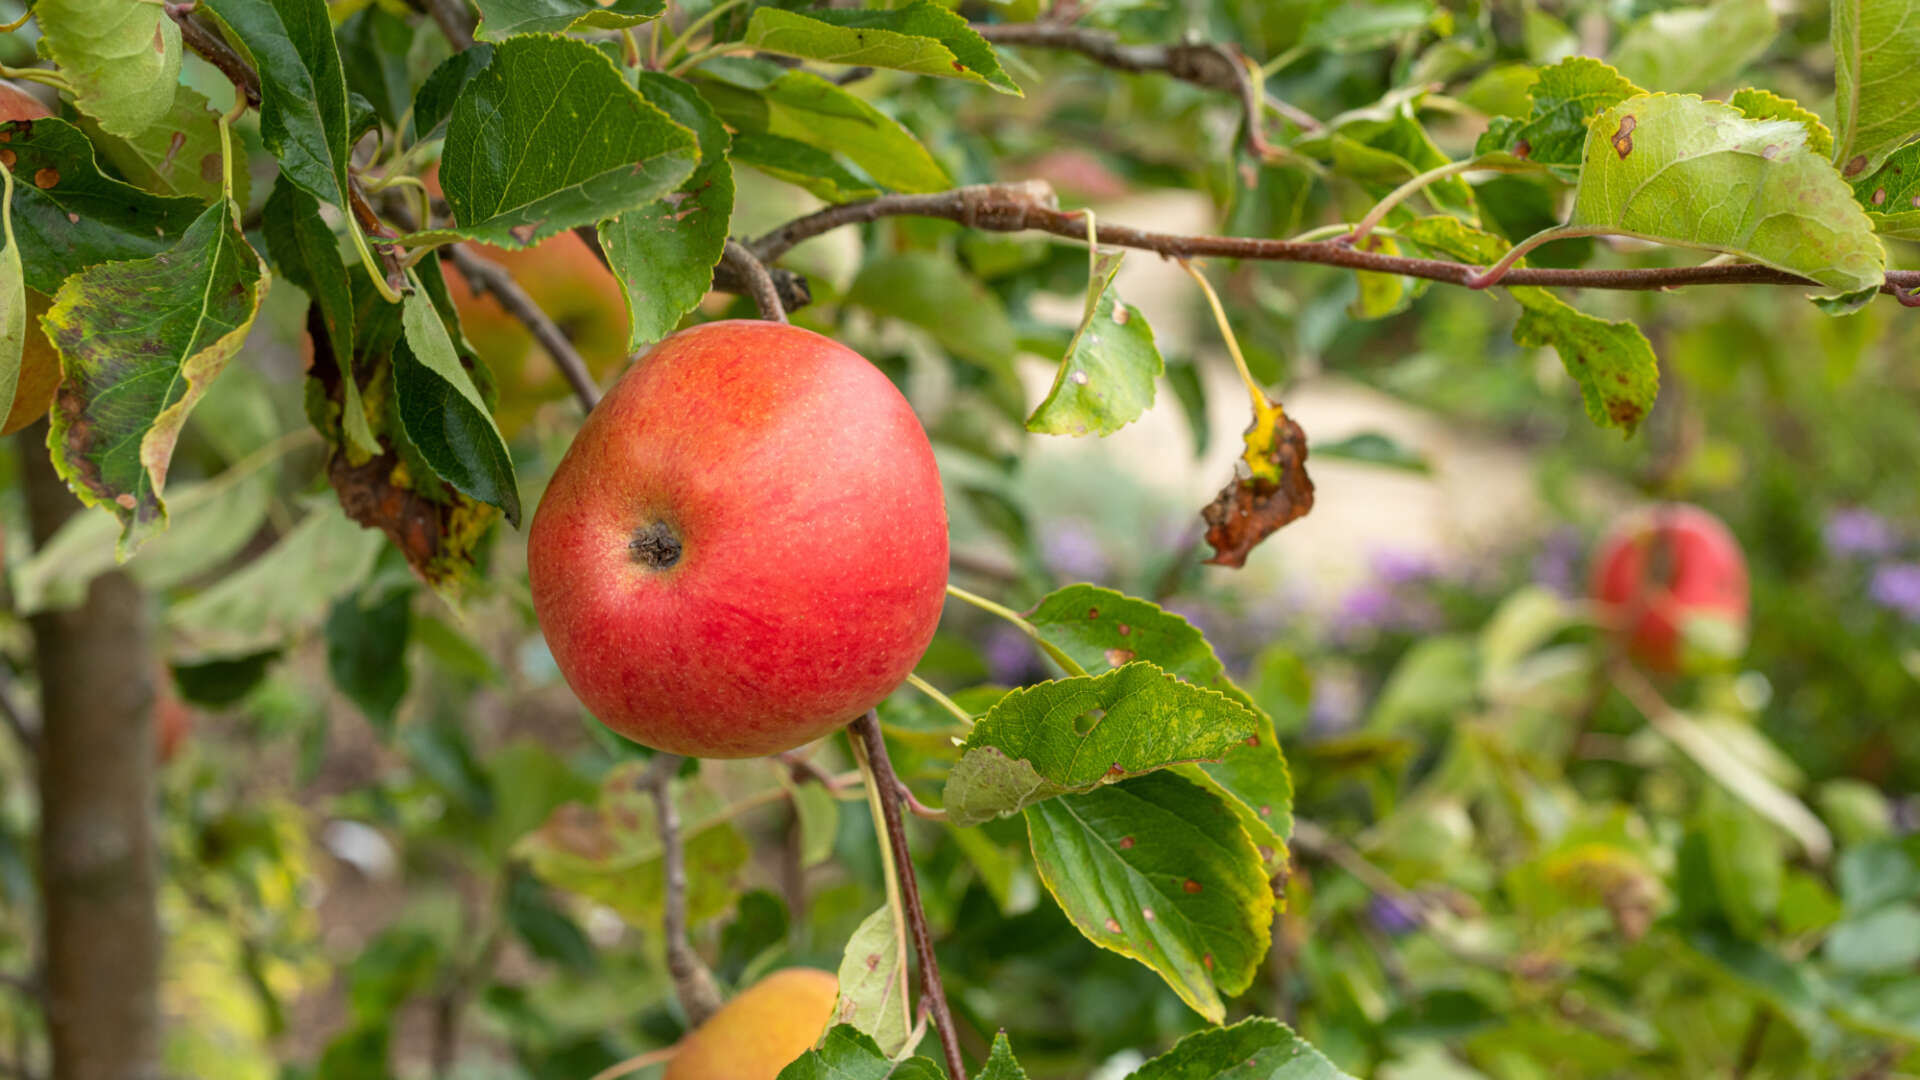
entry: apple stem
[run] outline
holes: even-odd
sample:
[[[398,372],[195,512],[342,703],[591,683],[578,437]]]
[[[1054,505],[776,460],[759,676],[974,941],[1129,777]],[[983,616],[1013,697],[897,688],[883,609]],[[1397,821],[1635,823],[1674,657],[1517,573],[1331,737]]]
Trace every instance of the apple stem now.
[[[850,735],[861,743],[871,775],[869,783],[877,792],[921,975],[923,1002],[929,1007],[951,1080],[968,1080],[952,1014],[946,998],[932,942],[932,936],[920,898],[903,819],[900,795],[902,786],[890,762],[877,714],[871,709],[850,725]]]

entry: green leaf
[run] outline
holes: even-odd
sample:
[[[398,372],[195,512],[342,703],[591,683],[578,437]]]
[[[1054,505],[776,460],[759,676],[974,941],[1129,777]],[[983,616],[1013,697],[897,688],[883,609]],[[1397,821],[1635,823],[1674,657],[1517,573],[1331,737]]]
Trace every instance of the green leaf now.
[[[424,24],[418,27],[383,6],[374,3],[345,19],[338,27],[336,38],[349,91],[362,95],[373,108],[380,123],[397,133],[403,133],[403,123],[414,96],[417,66],[424,62],[416,47],[417,40],[438,44],[442,37],[437,28]]]
[[[1236,994],[1248,988],[1268,947],[1274,900],[1260,857],[1232,811],[1214,794],[1182,777],[1164,772],[1035,804],[1025,812],[1038,875],[1075,926],[1095,944],[1141,961],[1163,977],[1187,1005],[1217,1024],[1225,1017],[1221,994]]]
[[[207,5],[250,52],[261,81],[260,135],[288,179],[319,199],[344,209],[350,204],[348,178],[350,113],[346,83],[325,0],[207,0]]]
[[[978,721],[961,747],[961,756],[947,776],[944,800],[950,819],[960,825],[978,824],[1068,792],[1082,792],[1175,764],[1217,759],[1258,732],[1258,718],[1250,709],[1220,693],[1181,681],[1153,664],[1139,660],[1100,675],[1065,678],[1010,692]]]
[[[734,180],[727,155],[730,138],[716,114],[689,84],[661,73],[641,72],[637,80],[640,95],[698,136],[700,164],[678,191],[660,200],[600,223],[599,234],[611,268],[623,287],[630,324],[629,350],[637,350],[668,335],[710,290],[713,266],[719,261],[726,240],[734,203]]]
[[[45,118],[0,124],[0,143],[12,156],[8,168],[21,181],[16,188],[14,215],[26,283],[33,290],[51,295],[73,274],[101,262],[136,260],[168,249],[200,218],[206,205],[198,199],[157,196],[102,173],[90,142],[81,131],[65,121]]]
[[[839,801],[824,785],[813,783],[794,783],[789,777],[786,784],[796,817],[799,834],[799,861],[802,869],[810,868],[831,859],[838,838],[839,816]]]
[[[509,454],[498,429],[434,305],[417,289],[403,300],[404,339],[393,350],[393,404],[408,437],[438,475],[460,492],[502,510],[517,528],[520,522],[521,504]]]
[[[1435,15],[1435,7],[1431,0],[1361,0],[1360,2],[1328,4],[1322,7],[1306,29],[1301,42],[1305,46],[1341,52],[1361,52],[1379,48],[1393,43],[1402,37],[1425,28]]]
[[[734,162],[752,167],[779,180],[796,185],[827,202],[837,204],[881,195],[882,190],[869,180],[855,175],[828,152],[795,140],[763,133],[741,132],[733,136],[730,153]]]
[[[1890,974],[1910,971],[1920,960],[1920,907],[1910,903],[1896,903],[1844,920],[1832,928],[1822,947],[1822,956],[1837,968],[1845,972]]]
[[[539,829],[526,835],[513,847],[514,856],[526,859],[537,876],[551,884],[605,904],[638,928],[656,928],[664,910],[664,880],[653,796],[635,783],[650,764],[644,761],[623,763],[606,774],[595,809],[573,802],[556,808]],[[716,797],[690,782],[674,781],[671,791],[683,823],[688,880],[688,918],[695,925],[719,916],[731,908],[737,877],[751,854],[745,840],[728,821]]]
[[[1320,460],[1335,459],[1352,461],[1425,475],[1432,471],[1431,464],[1423,454],[1396,441],[1388,435],[1375,431],[1366,431],[1331,442],[1315,443],[1313,455]]]
[[[593,0],[476,0],[481,19],[474,35],[481,40],[496,41],[518,34],[560,33],[574,30],[619,29],[638,25],[662,15],[666,0],[616,0],[603,4]]]
[[[15,397],[28,334],[28,304],[20,246],[13,227],[13,207],[16,185],[13,173],[9,170],[0,170],[0,178],[4,183],[4,201],[0,203],[0,232],[3,236],[5,247],[0,253],[0,419],[9,414]]]
[[[314,510],[263,555],[189,599],[166,609],[173,660],[181,662],[248,656],[281,646],[298,634],[318,624],[333,597],[365,578],[384,541],[380,533],[362,528],[344,516],[333,499],[315,500]]]
[[[1006,1033],[1003,1029],[997,1032],[990,1049],[990,1055],[975,1080],[1027,1080],[1027,1075],[1014,1056]]]
[[[924,1057],[911,1057],[897,1064],[882,1052],[872,1038],[848,1024],[837,1024],[827,1031],[818,1048],[811,1048],[779,1073],[777,1080],[942,1080],[944,1074],[936,1064]]]
[[[1533,105],[1529,114],[1520,118],[1496,118],[1476,143],[1476,155],[1501,152],[1541,164],[1568,182],[1577,179],[1588,132],[1588,123],[1594,116],[1627,98],[1645,93],[1612,67],[1589,57],[1573,57],[1540,70],[1538,79],[1528,90]]]
[[[439,177],[457,225],[451,229],[413,234],[413,242],[466,238],[506,248],[523,247],[565,230],[623,214],[661,197],[689,178],[699,154],[695,135],[641,96],[603,52],[571,38],[520,35],[495,47],[493,61],[466,83],[452,109]]]
[[[1831,132],[1819,116],[1793,100],[1763,89],[1749,87],[1737,90],[1728,102],[1750,119],[1759,120],[1779,119],[1795,121],[1803,125],[1808,131],[1808,149],[1817,155],[1826,156],[1832,153],[1834,140]]]
[[[121,138],[102,131],[94,121],[83,118],[82,123],[102,156],[127,177],[148,191],[194,198],[203,204],[221,196],[223,167],[217,115],[203,94],[184,84],[175,93],[170,111],[158,122],[133,138]],[[243,167],[234,174],[234,202],[243,207],[248,205],[248,173]]]
[[[372,431],[358,380],[352,370],[356,328],[350,275],[332,231],[321,216],[319,201],[281,176],[263,208],[262,230],[269,254],[283,277],[309,295],[321,312],[332,353],[342,369],[342,428],[355,449],[369,457],[381,454],[381,448]]]
[[[1720,0],[1707,6],[1655,11],[1630,25],[1608,58],[1626,76],[1643,85],[1679,92],[1700,92],[1720,88],[1766,51],[1778,32],[1778,18],[1767,0]]]
[[[884,905],[863,920],[847,943],[838,971],[838,999],[832,1016],[836,1023],[847,1024],[872,1037],[885,1056],[894,1057],[907,1049],[910,1028],[905,975],[905,958],[900,948],[901,936],[890,906]]]
[[[983,83],[1003,93],[1022,96],[1020,88],[1004,73],[992,48],[960,15],[928,0],[917,0],[893,10],[815,10],[804,13],[765,6],[754,11],[742,43],[762,51],[842,65],[877,67]]]
[[[1920,115],[1915,109],[1913,74],[1920,65],[1920,16],[1911,0],[1834,0],[1831,6],[1831,38],[1835,55],[1836,140],[1833,160],[1840,164],[1842,175],[1851,179],[1877,170],[1890,154],[1920,131]]]
[[[598,955],[592,941],[574,919],[556,905],[546,890],[533,876],[518,868],[508,870],[509,882],[502,907],[505,921],[535,956],[576,972],[590,972],[596,968]]]
[[[165,523],[164,489],[170,459],[187,415],[244,340],[267,288],[264,266],[239,232],[231,203],[223,199],[210,206],[171,249],[144,259],[96,264],[69,279],[56,294],[42,324],[61,357],[65,383],[53,410],[49,444],[56,468],[84,503],[111,508],[123,524],[122,559]]]
[[[944,350],[978,368],[987,378],[987,391],[1016,418],[1025,416],[1024,393],[1013,364],[1016,345],[1014,330],[1001,299],[977,279],[963,271],[954,259],[925,251],[908,251],[867,259],[844,299],[848,304],[925,329]]]
[[[382,596],[368,597],[353,591],[334,603],[325,626],[327,665],[332,680],[382,735],[391,735],[397,709],[408,689],[410,678],[404,657],[411,630],[412,588],[387,589]]]
[[[42,36],[42,47],[72,87],[75,105],[111,134],[123,137],[139,136],[169,113],[179,79],[183,56],[180,29],[159,3],[99,3],[95,0],[38,0],[32,10]]]
[[[461,93],[469,82],[492,63],[495,49],[492,45],[481,43],[446,58],[432,71],[413,98],[413,127],[420,141],[432,137],[449,118]]]
[[[1263,1017],[1252,1017],[1228,1027],[1203,1030],[1184,1037],[1164,1054],[1149,1061],[1129,1076],[1129,1080],[1354,1080],[1281,1022]]]
[[[1516,343],[1529,348],[1552,346],[1559,354],[1568,373],[1580,387],[1589,418],[1597,425],[1618,427],[1630,435],[1652,407],[1658,391],[1658,365],[1649,342],[1633,323],[1606,320],[1580,312],[1543,287],[1522,286],[1509,288],[1509,293],[1524,308],[1513,334]],[[1448,217],[1424,217],[1397,229],[1403,238],[1453,258],[1485,265],[1497,261],[1510,246],[1505,240]]]
[[[1677,95],[1653,94],[1618,103],[1591,123],[1573,215],[1574,224],[1598,225],[1645,239],[1735,254],[1807,277],[1837,292],[1852,292],[1882,281],[1885,253],[1849,189],[1823,158],[1808,150],[1808,130],[1799,122],[1749,120],[1730,106]]]
[[[1705,792],[1699,816],[1709,868],[1723,912],[1736,933],[1753,940],[1762,939],[1778,907],[1784,875],[1784,852],[1780,836],[1771,824],[1716,786]]]
[[[1111,434],[1139,417],[1153,404],[1157,380],[1165,368],[1148,322],[1138,309],[1121,301],[1112,285],[1125,253],[1101,254],[1088,287],[1083,316],[1058,370],[1052,389],[1025,423],[1029,431],[1050,434]]]
[[[723,67],[716,64],[701,70],[705,77],[696,85],[721,117],[738,133],[775,135],[847,157],[885,187],[902,192],[936,192],[952,186],[947,173],[912,133],[897,121],[842,88],[810,72],[794,70],[762,80],[767,73],[751,65],[739,64]]]
[[[1884,232],[1886,222],[1915,217],[1920,210],[1920,141],[1902,148],[1889,156],[1881,168],[1854,181],[1852,186],[1855,200],[1872,213],[1876,224]]]
[[[1027,617],[1043,637],[1093,673],[1139,660],[1150,662],[1194,686],[1217,691],[1252,712],[1255,722],[1252,732],[1231,746],[1219,760],[1178,767],[1178,771],[1226,798],[1270,866],[1277,870],[1285,858],[1285,840],[1291,832],[1292,784],[1269,716],[1227,676],[1225,668],[1199,630],[1182,617],[1147,601],[1089,584],[1070,585],[1046,596]]]

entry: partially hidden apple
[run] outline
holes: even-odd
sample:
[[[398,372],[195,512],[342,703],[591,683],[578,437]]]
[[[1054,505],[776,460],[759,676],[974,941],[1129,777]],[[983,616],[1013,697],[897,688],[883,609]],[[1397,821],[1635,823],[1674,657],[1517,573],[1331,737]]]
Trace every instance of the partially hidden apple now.
[[[729,1001],[679,1043],[676,1053],[667,1066],[663,1080],[774,1080],[782,1070],[812,1047],[833,1017],[837,995],[837,978],[833,973],[813,968],[790,968],[773,972]]]
[[[903,681],[932,639],[943,603],[948,561],[947,519],[938,470],[926,435],[908,404],[884,374],[855,352],[811,331],[776,323],[735,319],[697,326],[664,339],[634,365],[590,414],[552,477],[530,527],[528,557],[535,613],[560,671],[587,709],[607,726],[644,745],[688,756],[731,758],[770,755],[824,736],[875,705]]]
[[[1719,519],[1701,508],[1684,504],[1663,504],[1634,511],[1617,521],[1597,549],[1591,593],[1602,608],[1604,618],[1629,656],[1648,670],[1668,674],[1689,670],[1710,657],[1736,655],[1744,646],[1750,602],[1747,566],[1737,539]]]

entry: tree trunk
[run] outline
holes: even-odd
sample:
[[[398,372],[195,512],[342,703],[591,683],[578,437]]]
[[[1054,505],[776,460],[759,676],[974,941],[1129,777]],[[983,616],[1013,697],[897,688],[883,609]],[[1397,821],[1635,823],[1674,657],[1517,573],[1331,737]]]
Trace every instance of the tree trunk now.
[[[148,1080],[159,1075],[160,1028],[157,993],[160,946],[156,907],[157,869],[152,823],[157,765],[151,706],[154,698],[147,614],[140,589],[126,574],[116,571],[95,578],[80,608],[31,616],[43,719],[39,752],[41,811],[40,883],[44,924],[44,998],[53,1059],[52,1080]],[[40,421],[20,435],[22,471],[34,545],[40,548],[81,506],[57,476],[46,452],[47,423]]]

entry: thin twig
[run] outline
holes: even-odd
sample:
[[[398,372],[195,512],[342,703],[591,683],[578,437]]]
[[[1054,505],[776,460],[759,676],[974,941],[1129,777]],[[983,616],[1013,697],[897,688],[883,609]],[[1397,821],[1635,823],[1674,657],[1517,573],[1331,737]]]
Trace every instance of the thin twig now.
[[[933,194],[891,195],[828,207],[786,223],[747,245],[764,262],[775,262],[796,244],[845,225],[867,223],[891,216],[923,216],[954,221],[968,227],[997,232],[1039,231],[1083,242],[1084,220],[1081,212],[1060,210],[1051,188],[1041,180],[1016,183],[967,186]],[[1314,264],[1408,276],[1464,286],[1481,275],[1480,267],[1451,261],[1380,254],[1359,250],[1343,243],[1165,233],[1103,222],[1098,235],[1103,245],[1145,250],[1174,258],[1211,257]],[[1502,285],[1641,291],[1701,285],[1765,285],[1819,288],[1818,282],[1765,265],[1743,264],[1606,269],[1513,268],[1500,279]],[[1920,270],[1888,271],[1880,291],[1920,290]]]
[[[261,102],[261,86],[258,73],[216,32],[198,20],[189,6],[169,4],[165,10],[179,27],[183,44],[219,69],[228,79],[251,107],[258,107]]]
[[[901,802],[908,810],[916,816],[924,819],[943,822],[948,820],[947,812],[943,809],[928,806],[918,799],[904,781],[896,781],[896,789]]]
[[[553,360],[585,410],[591,411],[600,399],[600,393],[585,361],[561,329],[518,284],[505,268],[475,253],[461,243],[441,249],[467,279],[473,290],[491,292],[506,311],[524,324]]]
[[[663,926],[668,966],[677,996],[690,1026],[698,1026],[719,1009],[721,1000],[714,978],[689,941],[687,906],[688,881],[678,812],[671,795],[671,780],[683,760],[675,755],[659,754],[641,783],[650,789],[656,807],[656,827],[661,844],[665,896]]]
[[[1191,42],[1168,45],[1126,45],[1110,33],[1053,22],[975,24],[975,30],[995,44],[1032,46],[1076,52],[1104,66],[1131,73],[1159,73],[1206,88],[1235,94],[1240,100],[1244,115],[1244,137],[1248,151],[1263,160],[1279,152],[1264,139],[1261,78],[1236,47],[1212,42]],[[1315,133],[1324,129],[1319,120],[1284,102],[1269,98],[1265,102],[1302,130]]]
[[[726,241],[721,258],[721,265],[727,266],[739,280],[745,284],[747,294],[752,297],[762,319],[783,323],[788,321],[778,290],[765,264],[746,247],[737,241],[730,238]]]
[[[907,917],[920,970],[923,996],[929,1004],[934,1025],[939,1035],[949,1074],[955,1080],[967,1080],[955,1023],[946,998],[926,916],[922,906],[898,798],[900,782],[890,762],[877,714],[871,709],[851,725],[851,734],[861,741],[869,757],[881,798],[884,821],[895,859]]]

